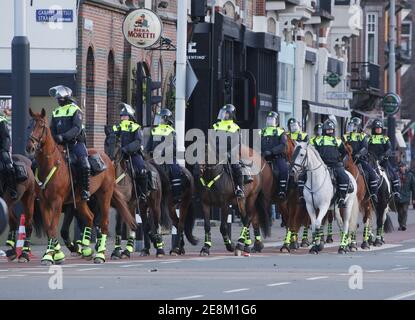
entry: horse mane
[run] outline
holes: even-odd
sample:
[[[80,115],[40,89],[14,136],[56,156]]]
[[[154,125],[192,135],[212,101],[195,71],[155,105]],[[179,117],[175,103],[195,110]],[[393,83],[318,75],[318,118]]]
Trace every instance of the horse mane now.
[[[298,142],[299,146],[300,144],[302,148],[305,148],[312,151],[313,153],[320,162],[324,164],[324,162],[321,157],[319,153],[314,146],[307,142]]]
[[[286,135],[287,137],[287,149],[286,153],[288,161],[291,162],[293,153],[296,146],[296,143],[290,136]]]

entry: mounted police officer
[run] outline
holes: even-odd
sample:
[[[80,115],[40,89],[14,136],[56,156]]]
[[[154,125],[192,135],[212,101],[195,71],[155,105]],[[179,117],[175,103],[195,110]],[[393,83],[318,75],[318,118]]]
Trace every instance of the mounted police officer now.
[[[314,131],[314,135],[310,138],[310,144],[315,145],[315,141],[320,139],[322,135],[323,125],[322,123],[317,123],[314,128],[313,133]]]
[[[388,175],[391,179],[393,192],[396,199],[400,199],[400,183],[398,175],[390,163],[389,158],[392,154],[392,150],[390,142],[389,137],[383,134],[383,124],[381,120],[377,119],[372,122],[372,134],[369,140],[369,152],[374,155],[379,162],[382,167],[386,169]]]
[[[279,127],[279,116],[277,112],[272,111],[267,114],[266,121],[266,127],[261,130],[261,153],[265,160],[272,163],[272,167],[275,178],[278,176],[279,184],[279,191],[278,196],[282,199],[286,197],[286,192],[288,176],[288,167],[286,158],[287,144],[287,137],[284,130]]]
[[[330,120],[326,120],[323,124],[323,134],[321,139],[315,141],[315,145],[322,159],[326,165],[334,171],[337,183],[337,188],[339,197],[338,204],[338,208],[345,208],[345,200],[349,184],[349,178],[345,171],[344,166],[342,161],[345,155],[347,154],[343,143],[341,139],[335,136],[335,124]]]
[[[287,123],[288,132],[288,136],[293,140],[299,142],[306,142],[309,140],[308,135],[306,132],[301,131],[300,125],[299,124],[297,120],[293,118],[290,118]]]
[[[172,156],[171,162],[162,164],[167,166],[168,171],[166,170],[169,176],[171,182],[173,195],[176,199],[180,197],[182,184],[182,171],[179,165],[176,161],[176,133],[173,124],[174,122],[172,112],[166,108],[162,108],[155,116],[153,129],[151,131],[151,135],[146,147],[146,151],[154,158],[154,150],[163,142],[167,145],[162,151],[160,155],[165,158],[166,154]]]
[[[378,178],[376,173],[374,169],[368,164],[368,160],[367,156],[369,147],[368,144],[368,139],[367,135],[363,132],[361,132],[361,124],[362,122],[360,118],[354,117],[349,121],[346,129],[346,133],[343,137],[344,142],[346,142],[352,147],[352,151],[353,159],[356,164],[360,165],[363,171],[362,174],[365,174],[368,179],[368,183],[370,191],[370,196],[374,202],[378,201],[377,197],[378,185]]]
[[[3,113],[0,113],[0,173],[5,176],[7,183],[7,187],[9,191],[10,197],[15,200],[17,197],[17,185],[16,181],[15,170],[10,152],[11,143],[10,132],[8,122]]]
[[[243,177],[241,165],[239,161],[240,133],[240,128],[235,122],[235,107],[231,104],[227,104],[221,108],[218,114],[218,122],[213,124],[213,128],[217,133],[222,134],[226,137],[227,142],[226,146],[217,146],[217,152],[219,152],[226,147],[226,151],[228,159],[231,163],[231,167],[234,181],[236,186],[235,189],[235,195],[239,198],[244,198],[243,185]],[[237,144],[233,145],[231,141],[238,142]],[[232,155],[234,161],[230,161]]]
[[[86,139],[85,132],[83,128],[83,113],[72,98],[72,91],[70,88],[60,85],[49,89],[50,96],[56,99],[59,105],[53,112],[50,129],[56,143],[63,145],[68,146],[70,153],[75,156],[75,165],[79,168],[81,189],[81,200],[89,200],[90,195],[89,186],[90,165],[88,159],[88,152],[86,146]]]
[[[141,127],[136,121],[134,109],[130,105],[123,103],[119,103],[120,113],[120,118],[121,122],[117,125],[113,125],[113,131],[120,139],[121,147],[121,151],[123,159],[129,161],[131,156],[131,162],[130,164],[134,170],[135,176],[133,178],[140,192],[139,197],[145,201],[147,194],[147,182],[148,184],[147,172],[142,154],[143,146],[143,135]]]

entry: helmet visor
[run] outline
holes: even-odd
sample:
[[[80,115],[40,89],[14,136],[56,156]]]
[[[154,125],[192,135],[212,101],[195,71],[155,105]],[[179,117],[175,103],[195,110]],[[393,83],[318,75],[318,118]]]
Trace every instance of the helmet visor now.
[[[266,126],[271,127],[276,127],[277,125],[277,119],[274,117],[267,117],[266,120]]]
[[[299,124],[296,122],[292,123],[289,126],[290,132],[296,132],[300,130]]]
[[[218,118],[220,120],[231,120],[231,116],[229,111],[222,109],[219,111]]]
[[[349,133],[354,132],[356,129],[356,127],[354,123],[348,123],[348,124],[346,128],[346,132]]]
[[[161,116],[160,114],[156,114],[154,120],[154,125],[166,124],[165,117]]]
[[[321,136],[323,132],[323,130],[321,126],[320,125],[317,129],[316,127],[315,133],[316,135]]]

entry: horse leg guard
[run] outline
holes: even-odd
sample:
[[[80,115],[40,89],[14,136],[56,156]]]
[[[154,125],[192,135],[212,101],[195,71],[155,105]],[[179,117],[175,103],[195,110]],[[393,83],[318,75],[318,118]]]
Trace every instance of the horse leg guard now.
[[[55,246],[55,242],[53,238],[49,238],[48,241],[47,249],[41,260],[41,265],[48,266],[53,265],[55,262],[53,258],[54,252],[55,252],[54,248]]]
[[[85,227],[84,230],[82,241],[82,257],[88,260],[92,259],[92,255],[93,253],[92,248],[88,247],[90,246],[91,232],[91,228],[89,227]]]
[[[64,262],[65,258],[65,256],[62,250],[61,249],[61,245],[59,244],[57,239],[55,239],[54,244],[54,250],[53,259],[56,265],[57,264],[61,264]]]

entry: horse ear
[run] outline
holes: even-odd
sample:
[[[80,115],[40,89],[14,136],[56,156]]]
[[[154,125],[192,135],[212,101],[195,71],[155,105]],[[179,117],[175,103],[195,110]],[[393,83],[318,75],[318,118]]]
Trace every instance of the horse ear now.
[[[34,114],[31,108],[29,106],[29,114],[33,119]]]
[[[42,108],[41,113],[41,118],[45,118],[46,114],[46,112],[44,108]]]

